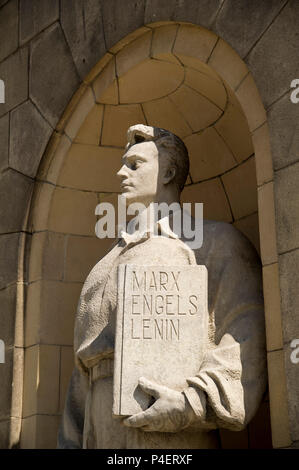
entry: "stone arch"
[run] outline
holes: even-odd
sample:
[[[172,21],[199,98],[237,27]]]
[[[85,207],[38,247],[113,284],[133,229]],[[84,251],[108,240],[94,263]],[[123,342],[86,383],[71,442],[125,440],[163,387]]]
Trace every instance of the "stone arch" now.
[[[205,217],[232,223],[246,234],[260,252],[263,262],[267,263],[272,252],[263,229],[272,230],[275,241],[274,213],[268,211],[273,206],[272,165],[265,111],[252,77],[245,64],[227,43],[210,31],[187,23],[159,23],[138,29],[110,49],[88,75],[72,99],[53,134],[40,166],[30,213],[30,227],[32,234],[25,322],[25,357],[22,447],[53,446],[68,381],[72,366],[73,317],[82,284],[89,270],[107,250],[111,242],[98,240],[94,233],[95,221],[94,210],[98,202],[116,200],[118,185],[115,174],[125,141],[125,129],[138,121],[170,129],[184,139],[190,153],[190,173],[183,195],[183,201],[202,201],[206,208]],[[258,217],[269,222],[258,227]],[[257,188],[264,185],[259,194],[259,209],[257,201]],[[44,427],[48,429],[49,437],[42,436]],[[197,109],[205,110],[201,115]],[[223,443],[227,439],[224,432]]]

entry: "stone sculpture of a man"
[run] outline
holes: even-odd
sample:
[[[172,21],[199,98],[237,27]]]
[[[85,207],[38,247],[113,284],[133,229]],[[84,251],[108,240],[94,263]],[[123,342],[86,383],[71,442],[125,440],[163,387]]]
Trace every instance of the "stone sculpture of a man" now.
[[[202,248],[192,250],[185,244],[184,235],[179,240],[172,230],[171,219],[165,225],[165,219],[159,228],[159,236],[152,237],[152,226],[143,233],[124,233],[113,248],[92,270],[83,287],[76,316],[74,345],[76,365],[70,382],[57,445],[62,448],[218,448],[218,429],[223,428],[238,431],[244,428],[257,411],[266,386],[266,368],[264,338],[264,325],[261,271],[258,255],[246,238],[229,224],[204,220]],[[188,385],[183,391],[177,391],[142,378],[138,385],[155,399],[153,404],[145,411],[124,419],[112,417],[113,374],[113,362],[117,300],[117,268],[121,264],[152,265],[188,265],[195,259],[197,264],[206,266],[208,271],[208,308],[209,312],[208,343],[202,365],[195,376],[186,378]],[[137,124],[128,130],[128,143],[123,159],[123,164],[118,174],[122,180],[121,187],[128,203],[141,202],[148,208],[152,202],[178,203],[189,171],[188,153],[182,141],[171,133],[162,129]]]

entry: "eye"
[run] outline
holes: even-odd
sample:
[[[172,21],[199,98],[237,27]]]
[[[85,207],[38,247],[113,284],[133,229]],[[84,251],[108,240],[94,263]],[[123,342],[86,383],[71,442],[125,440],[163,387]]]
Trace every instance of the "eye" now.
[[[142,164],[142,161],[137,159],[138,160],[134,160],[131,164],[130,167],[132,171],[133,169],[133,171],[137,169],[140,165],[141,162]]]

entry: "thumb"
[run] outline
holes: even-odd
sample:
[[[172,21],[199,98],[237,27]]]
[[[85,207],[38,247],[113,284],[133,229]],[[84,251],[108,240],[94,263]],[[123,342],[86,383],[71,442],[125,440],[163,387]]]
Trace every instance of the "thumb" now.
[[[166,387],[158,384],[143,377],[142,376],[139,380],[139,385],[143,391],[157,399],[162,395],[166,393],[169,389]]]

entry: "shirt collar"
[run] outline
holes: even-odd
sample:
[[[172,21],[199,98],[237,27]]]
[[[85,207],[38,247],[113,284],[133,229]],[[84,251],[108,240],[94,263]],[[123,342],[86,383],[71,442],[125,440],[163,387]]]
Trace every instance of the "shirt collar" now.
[[[145,217],[147,217],[147,213],[140,213],[130,221],[130,227],[134,227],[139,221],[139,225],[144,228],[141,230],[137,230],[135,231],[132,229],[127,232],[123,230],[120,232],[120,236],[124,241],[126,245],[138,243],[151,237],[159,236],[163,236],[169,238],[178,239],[178,235],[171,230],[169,220],[170,220],[169,215],[159,219],[154,224],[149,226],[146,222]],[[176,209],[181,211],[181,208]]]

